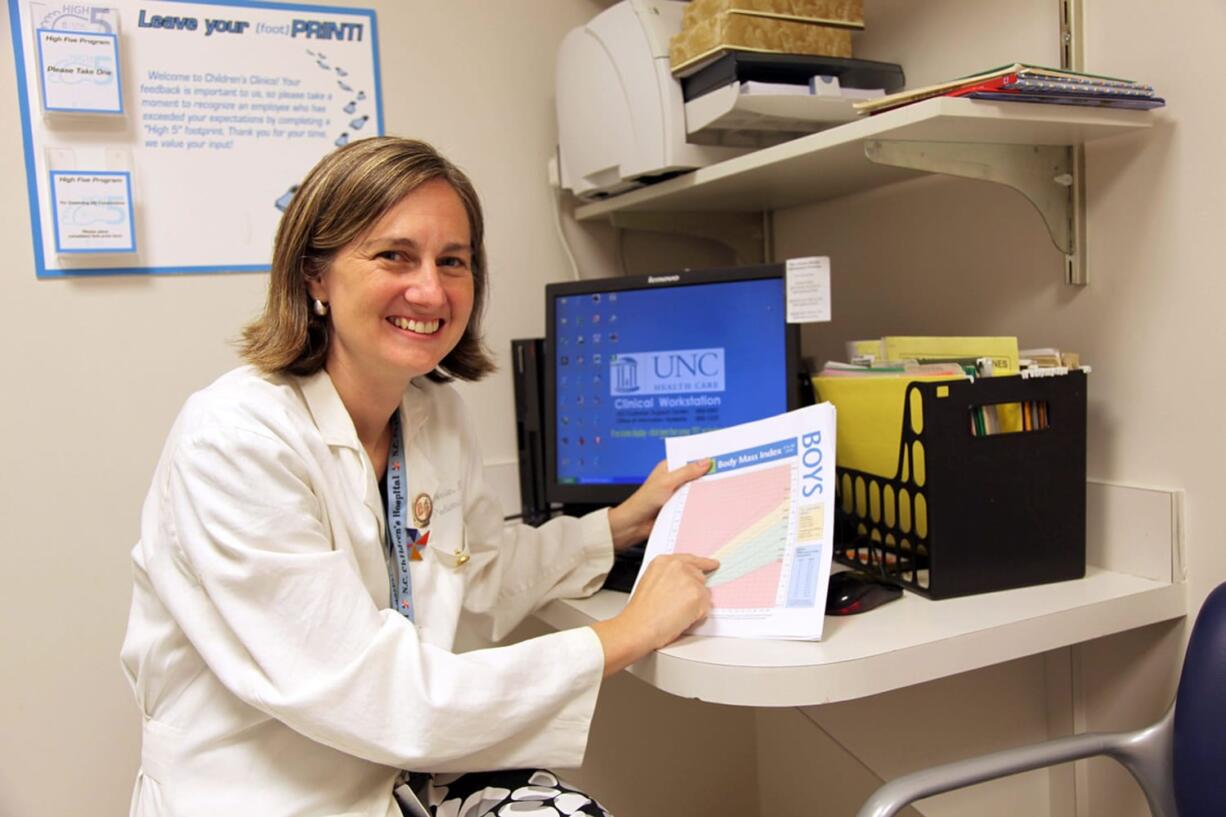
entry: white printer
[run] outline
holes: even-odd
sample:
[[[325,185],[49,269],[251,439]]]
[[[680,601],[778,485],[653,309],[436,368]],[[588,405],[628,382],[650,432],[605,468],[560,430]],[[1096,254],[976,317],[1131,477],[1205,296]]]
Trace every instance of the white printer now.
[[[620,193],[668,175],[708,165],[748,152],[748,148],[730,148],[688,143],[681,84],[670,74],[669,38],[680,31],[686,2],[679,0],[623,0],[565,36],[559,49],[556,68],[556,99],[559,140],[560,185],[588,201]]]

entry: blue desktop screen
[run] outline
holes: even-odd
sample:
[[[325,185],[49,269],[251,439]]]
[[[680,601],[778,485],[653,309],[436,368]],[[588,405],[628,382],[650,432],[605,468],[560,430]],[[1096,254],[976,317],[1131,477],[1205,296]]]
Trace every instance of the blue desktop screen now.
[[[560,484],[584,485],[641,483],[665,453],[663,438],[712,430],[781,413],[788,409],[788,376],[784,284],[780,277],[750,280],[568,295],[555,298],[554,331],[556,470]]]

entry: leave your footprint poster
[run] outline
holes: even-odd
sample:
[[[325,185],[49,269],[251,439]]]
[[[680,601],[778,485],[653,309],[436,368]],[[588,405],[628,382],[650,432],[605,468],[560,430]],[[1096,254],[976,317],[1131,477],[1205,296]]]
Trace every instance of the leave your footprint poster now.
[[[41,276],[196,273],[267,270],[277,221],[304,175],[324,154],[351,141],[383,132],[375,13],[369,10],[275,3],[116,2],[106,6],[8,0],[21,88],[21,111],[37,274]]]

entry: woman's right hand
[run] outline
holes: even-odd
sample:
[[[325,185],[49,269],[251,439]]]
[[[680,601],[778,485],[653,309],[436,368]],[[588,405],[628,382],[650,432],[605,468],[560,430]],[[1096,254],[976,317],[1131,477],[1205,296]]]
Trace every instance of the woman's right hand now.
[[[626,607],[614,618],[594,624],[593,628],[601,640],[605,655],[605,677],[623,669],[654,650],[669,644],[694,624],[705,618],[711,610],[711,596],[706,584],[706,576],[720,566],[717,560],[689,554],[671,554],[657,557],[649,563]]]

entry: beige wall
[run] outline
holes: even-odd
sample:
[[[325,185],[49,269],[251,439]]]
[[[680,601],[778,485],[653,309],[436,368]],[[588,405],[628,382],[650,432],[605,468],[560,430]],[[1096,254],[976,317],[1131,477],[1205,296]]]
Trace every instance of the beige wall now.
[[[806,332],[807,351],[834,357],[844,337],[892,332],[992,332],[1078,349],[1092,365],[1090,471],[1097,478],[1186,489],[1190,604],[1226,577],[1226,552],[1215,513],[1224,438],[1211,409],[1226,391],[1213,377],[1226,330],[1217,315],[1226,292],[1218,251],[1226,161],[1217,147],[1226,114],[1202,100],[1226,60],[1217,43],[1226,11],[1216,0],[1181,2],[1178,25],[1154,19],[1153,5],[1133,0],[1087,0],[1087,67],[1154,81],[1172,103],[1154,130],[1090,148],[1091,287],[1077,292],[1060,284],[1059,260],[1027,204],[1011,192],[962,181],[929,180],[777,215],[778,255],[828,254],[833,258],[835,323]],[[10,180],[0,200],[0,229],[10,250],[0,289],[4,392],[0,420],[9,431],[0,483],[6,564],[0,597],[0,725],[0,815],[67,814],[84,804],[95,814],[123,814],[138,758],[138,719],[116,659],[129,597],[128,551],[136,534],[138,509],[164,433],[184,396],[236,362],[227,342],[262,301],[263,275],[35,281],[14,88],[3,86],[0,176]],[[804,713],[788,710],[760,713],[752,730],[746,713],[686,702],[666,720],[667,699],[627,677],[606,689],[583,778],[623,817],[649,817],[663,803],[674,813],[724,813],[683,796],[707,779],[742,786],[775,814],[851,815],[856,796],[815,796],[809,785],[818,779],[866,791],[876,778],[970,751],[1043,736],[1050,729],[1049,655],[857,703]],[[430,139],[471,173],[487,204],[494,290],[487,326],[491,346],[501,355],[511,338],[543,332],[542,284],[568,275],[554,231],[543,166],[552,149],[552,53],[561,33],[609,5],[607,0],[520,0],[515,2],[366,0],[352,5],[378,8],[387,131]],[[1024,14],[1016,2],[870,0],[865,56],[903,60],[913,80],[932,79],[1018,58],[1050,62],[1054,0],[1033,0]],[[1160,627],[1086,644],[1076,650],[1091,727],[1135,727],[1158,714],[1169,696],[1182,633]],[[465,390],[481,430],[487,460],[496,465],[514,459],[510,382],[504,373]],[[1038,776],[925,806],[928,814],[1004,813],[1050,796],[1048,777]],[[1086,815],[1140,815],[1135,793],[1115,769],[1093,766]],[[619,244],[610,230],[573,228],[580,262],[606,275],[616,270]],[[673,259],[633,236],[619,247],[636,266],[671,267]],[[950,733],[928,750],[908,726],[908,710],[924,711],[926,731],[939,729],[947,712]],[[696,753],[688,766],[643,763],[676,745]],[[6,17],[0,73],[14,76]],[[879,739],[857,728],[864,712],[878,719]],[[637,719],[651,726],[636,746],[627,727]],[[748,814],[740,794],[723,801]],[[655,801],[633,790],[646,781]],[[755,744],[761,793],[751,767]],[[709,247],[694,253],[720,261]],[[1073,814],[1057,802],[1050,814]]]
[[[0,597],[0,732],[0,814],[11,817],[71,814],[80,809],[103,816],[125,813],[138,760],[139,718],[117,661],[130,595],[129,551],[136,538],[139,509],[165,432],[185,396],[237,362],[228,342],[263,302],[265,275],[233,275],[37,281],[34,274],[8,14],[0,40],[0,177],[8,180],[0,194],[0,235],[8,249],[0,289],[0,345],[5,351],[0,426],[9,429],[0,470],[0,511],[5,559]],[[490,346],[503,358],[511,337],[540,334],[543,328],[542,284],[565,276],[565,258],[554,232],[544,164],[554,150],[553,55],[562,34],[608,5],[600,0],[433,1],[328,0],[377,10],[386,132],[429,139],[470,172],[486,203],[493,297],[487,325]],[[505,372],[466,390],[490,462],[514,459],[511,384]]]

